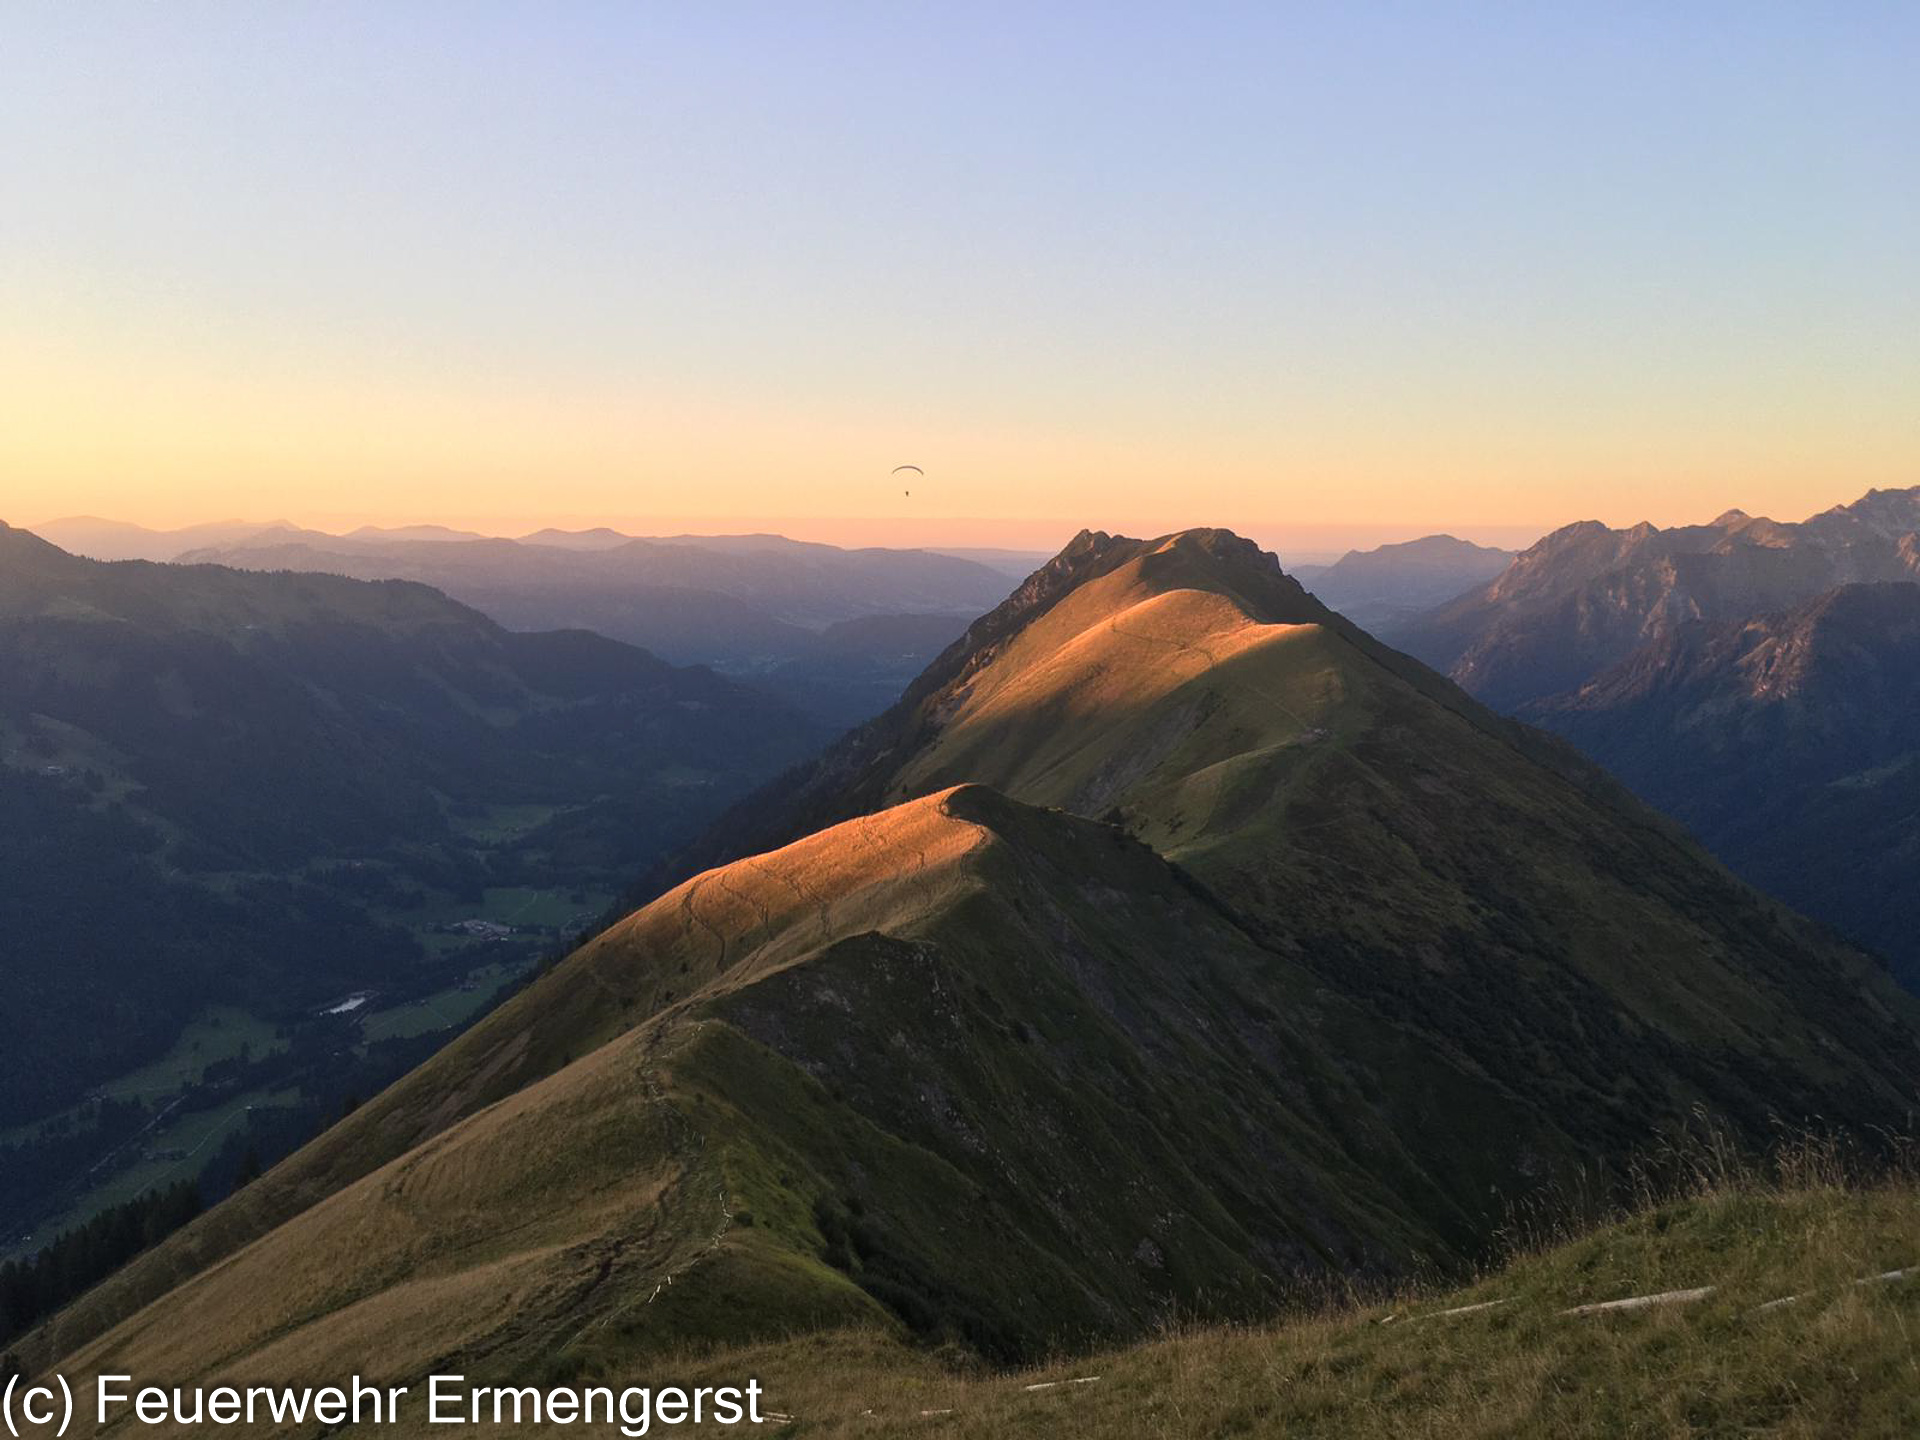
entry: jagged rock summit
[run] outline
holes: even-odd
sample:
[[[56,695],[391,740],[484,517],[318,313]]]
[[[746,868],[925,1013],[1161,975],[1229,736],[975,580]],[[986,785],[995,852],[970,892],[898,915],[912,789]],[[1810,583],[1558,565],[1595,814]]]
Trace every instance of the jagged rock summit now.
[[[1388,638],[1455,679],[1479,699],[1508,710],[1577,688],[1640,648],[1690,623],[1737,620],[1788,609],[1844,584],[1920,580],[1920,488],[1877,491],[1794,524],[1728,511],[1707,525],[1661,529],[1645,523],[1620,531],[1590,520],[1560,528],[1514,559],[1507,570],[1484,586],[1388,631]]]

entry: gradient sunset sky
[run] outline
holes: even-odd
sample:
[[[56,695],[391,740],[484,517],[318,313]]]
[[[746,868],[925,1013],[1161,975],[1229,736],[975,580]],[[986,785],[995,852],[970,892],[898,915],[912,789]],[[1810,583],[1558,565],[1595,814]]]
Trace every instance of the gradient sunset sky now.
[[[236,515],[324,524],[439,520],[510,532],[554,521],[709,529],[763,521],[823,536],[1048,543],[1060,525],[1156,531],[1196,523],[1380,538],[1435,529],[1515,541],[1572,518],[1702,520],[1731,505],[1793,519],[1874,487],[1920,483],[1920,8],[1910,4],[1214,5],[32,3],[9,0],[0,31],[0,517],[20,524],[81,512],[170,525]],[[909,497],[888,471],[906,461],[926,467]]]

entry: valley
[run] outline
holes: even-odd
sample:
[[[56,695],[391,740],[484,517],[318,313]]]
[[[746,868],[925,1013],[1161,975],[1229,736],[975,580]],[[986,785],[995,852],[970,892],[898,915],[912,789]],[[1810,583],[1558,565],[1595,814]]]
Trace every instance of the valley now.
[[[76,558],[20,530],[0,532],[0,867],[19,880],[0,888],[11,1006],[31,1016],[0,1064],[0,1236],[13,1252],[161,1179],[204,1177],[212,1194],[225,1193],[250,1156],[276,1157],[419,1062],[499,992],[595,923],[637,871],[682,842],[726,801],[814,748],[826,732],[773,699],[584,632],[516,635],[424,587]]]

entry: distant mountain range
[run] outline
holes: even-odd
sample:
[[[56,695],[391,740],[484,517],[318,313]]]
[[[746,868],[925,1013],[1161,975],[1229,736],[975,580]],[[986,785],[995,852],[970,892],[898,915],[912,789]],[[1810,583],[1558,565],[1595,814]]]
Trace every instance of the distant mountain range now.
[[[1844,584],[1920,580],[1920,487],[1905,490],[1875,492],[1794,525],[1754,518],[1735,509],[1706,525],[1662,529],[1646,524],[1619,531],[1592,521],[1563,526],[1520,555],[1497,578],[1422,617],[1383,629],[1383,637],[1444,672],[1485,702],[1507,710],[1575,688],[1688,622],[1744,619],[1789,608]]]
[[[707,1343],[865,1326],[1015,1359],[1188,1316],[1269,1312],[1330,1279],[1465,1264],[1543,1187],[1591,1187],[1702,1108],[1750,1140],[1796,1124],[1901,1125],[1920,1094],[1920,1008],[1870,960],[1736,881],[1681,833],[1559,742],[1495,714],[1321,605],[1252,544],[1219,530],[1145,541],[1085,533],[950,648],[888,712],[722,817],[682,868],[707,866],[601,934],[410,1075],[18,1344],[28,1369],[168,1375],[169,1384],[278,1371],[320,1375],[377,1353],[386,1384],[453,1367],[471,1376],[616,1374]]]
[[[1017,550],[993,547],[930,547],[934,552],[972,561],[997,570],[1015,580],[1021,580],[1046,563],[1051,557],[1051,552]]]
[[[256,1052],[311,1008],[358,991],[389,1005],[454,985],[480,966],[530,959],[591,920],[637,870],[686,840],[725,803],[811,751],[828,732],[780,702],[700,669],[680,669],[636,648],[584,632],[514,633],[421,584],[79,559],[28,533],[0,525],[0,919],[8,1010],[18,1017],[0,1051],[0,1240],[17,1234],[21,1185],[87,1151],[105,1085],[162,1058],[195,1017],[214,1005],[259,1019]],[[56,1135],[30,1123],[75,1104]]]
[[[1514,558],[1513,552],[1475,544],[1447,535],[1434,535],[1408,542],[1387,544],[1365,551],[1351,551],[1329,566],[1292,566],[1289,572],[1321,601],[1367,630],[1376,631],[1407,621],[1457,597],[1501,573]]]
[[[288,521],[251,522],[236,520],[220,521],[173,529],[156,529],[94,516],[76,516],[54,520],[31,527],[32,533],[77,556],[104,561],[139,560],[165,562],[195,548],[236,544],[267,531],[292,529]]]
[[[431,524],[396,527],[362,526],[341,536],[299,528],[286,519],[262,522],[222,521],[172,529],[158,529],[92,516],[72,516],[28,527],[35,533],[76,555],[103,560],[140,559],[169,562],[197,549],[241,544],[269,532],[284,532],[284,537],[309,537],[326,549],[326,542],[344,539],[355,544],[416,540],[468,541],[492,538],[478,532]],[[731,538],[797,544],[782,537],[639,536],[604,526],[575,530],[549,527],[518,537],[519,543],[572,550],[614,549],[642,538],[694,544]],[[929,546],[927,552],[977,563],[1018,580],[1049,559],[1051,552],[1018,550],[997,547]]]
[[[851,725],[883,708],[941,648],[924,649],[928,636],[952,636],[1004,596],[1013,581],[1004,570],[933,551],[840,548],[765,535],[628,538],[609,531],[543,532],[523,540],[362,530],[346,537],[272,528],[230,544],[184,551],[179,563],[214,563],[243,569],[335,574],[364,579],[404,578],[430,584],[514,630],[582,628],[643,647],[677,664],[704,664],[765,687],[834,726]],[[942,616],[946,620],[874,626],[825,637],[828,626],[890,616]],[[874,642],[863,651],[853,643],[863,634]]]
[[[484,538],[403,538],[366,532],[338,537],[298,531],[264,531],[237,545],[184,552],[181,563],[216,563],[251,569],[338,569],[363,579],[406,578],[438,583],[459,599],[458,586],[484,587],[496,607],[511,602],[530,607],[588,603],[575,597],[596,597],[603,605],[624,594],[665,590],[726,599],[765,615],[777,626],[811,628],[867,614],[954,612],[993,605],[1005,591],[1005,575],[999,570],[932,552],[877,549],[847,550],[770,535],[688,536],[566,546]],[[630,605],[622,614],[627,624],[646,624],[644,606]],[[403,576],[371,573],[402,569],[413,572]],[[520,614],[502,622],[530,619]]]
[[[883,710],[970,622],[1051,557],[1044,553],[984,548],[851,551],[769,535],[635,537],[608,527],[572,530],[549,527],[511,541],[441,526],[365,527],[338,536],[288,525],[227,522],[168,532],[86,517],[39,526],[46,538],[99,559],[139,558],[422,581],[516,629],[583,627],[642,646],[677,663],[704,664],[772,691],[831,725],[851,726]],[[1333,564],[1298,566],[1293,573],[1327,604],[1369,630],[1398,625],[1484,582],[1505,568],[1513,553],[1440,535],[1349,553]]]

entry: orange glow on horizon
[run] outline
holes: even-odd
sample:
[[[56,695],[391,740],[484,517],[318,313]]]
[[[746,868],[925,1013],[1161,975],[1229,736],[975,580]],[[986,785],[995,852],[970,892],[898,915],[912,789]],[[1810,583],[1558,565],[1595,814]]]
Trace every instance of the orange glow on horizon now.
[[[566,392],[538,372],[474,371],[428,353],[380,360],[307,342],[263,352],[251,331],[179,349],[167,328],[116,327],[100,314],[49,313],[0,323],[0,386],[10,413],[0,432],[0,518],[19,525],[85,513],[167,529],[222,518],[283,519],[324,529],[435,522],[499,535],[606,524],[634,533],[765,530],[838,543],[1003,545],[1048,550],[1082,527],[1148,534],[1220,524],[1273,542],[1330,550],[1441,531],[1512,546],[1574,519],[1697,523],[1734,506],[1787,521],[1920,477],[1920,430],[1891,375],[1860,387],[1837,425],[1832,394],[1759,408],[1750,393],[1675,383],[1658,398],[1595,379],[1591,392],[1491,393],[1480,380],[1389,373],[1360,393],[1299,393],[1260,408],[1236,396],[1080,394],[1039,416],[1023,396],[994,390],[976,407],[874,398],[852,381],[811,403],[758,382],[725,394],[584,377]],[[903,485],[890,472],[903,462],[926,469]]]
[[[1791,415],[1742,429],[1553,434],[1549,425],[1486,432],[1440,415],[1417,427],[1333,425],[1204,437],[1124,416],[1105,435],[984,419],[976,426],[916,424],[850,407],[833,414],[703,400],[463,392],[447,387],[254,380],[144,369],[136,355],[117,374],[24,363],[18,350],[0,369],[14,419],[0,434],[0,519],[23,525],[84,513],[166,529],[219,519],[284,520],[325,530],[434,522],[496,535],[606,525],[632,533],[770,531],[836,543],[1054,546],[1082,526],[1144,535],[1204,524],[1334,548],[1444,531],[1511,546],[1571,520],[1701,522],[1732,506],[1788,520],[1919,478],[1903,435],[1867,432],[1829,442],[1797,433]],[[889,471],[907,461],[927,470],[901,485]]]

